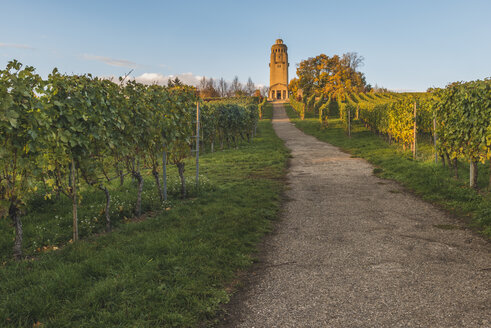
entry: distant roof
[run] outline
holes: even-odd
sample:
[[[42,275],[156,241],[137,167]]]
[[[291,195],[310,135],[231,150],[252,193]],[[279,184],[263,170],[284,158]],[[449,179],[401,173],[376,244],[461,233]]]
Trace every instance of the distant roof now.
[[[278,44],[283,44],[283,40],[281,39],[277,39],[275,43]]]

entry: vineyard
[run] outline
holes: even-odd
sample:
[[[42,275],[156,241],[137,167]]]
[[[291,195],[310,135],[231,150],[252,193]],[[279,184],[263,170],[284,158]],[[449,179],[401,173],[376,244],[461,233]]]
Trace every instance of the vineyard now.
[[[326,97],[321,103],[319,97],[315,102],[305,96],[304,101],[293,100],[287,108],[290,117],[298,128],[323,140],[348,151],[357,157],[362,157],[378,167],[373,171],[383,177],[398,181],[426,199],[464,217],[467,222],[489,236],[491,235],[491,195],[489,191],[491,187],[491,123],[490,80],[463,83],[453,83],[446,88],[424,93],[366,93],[346,94],[342,98]],[[303,114],[299,109],[305,108]]]
[[[0,49],[0,328],[78,327],[82,328],[331,327],[491,327],[491,108],[491,43],[485,41],[491,30],[491,0],[417,3],[413,1],[367,2],[317,1],[310,3],[219,1],[1,1]]]
[[[251,98],[240,98],[203,103],[198,97],[194,87],[184,86],[165,87],[157,85],[145,85],[121,77],[119,83],[86,75],[62,75],[55,69],[44,81],[33,68],[12,60],[0,74],[0,217],[9,217],[14,225],[15,233],[13,248],[14,258],[19,259],[23,258],[23,230],[21,216],[29,209],[35,212],[35,206],[44,207],[63,196],[71,200],[72,230],[71,242],[79,238],[79,210],[81,190],[87,198],[91,190],[105,193],[105,201],[102,212],[94,215],[105,221],[105,231],[112,230],[112,216],[115,212],[111,193],[116,190],[115,183],[124,188],[126,178],[130,177],[135,189],[134,208],[117,217],[141,217],[145,177],[150,173],[154,180],[152,192],[164,208],[167,197],[167,164],[175,165],[180,181],[179,192],[181,199],[186,197],[185,163],[199,145],[205,150],[213,152],[218,142],[220,149],[226,147],[237,147],[241,140],[251,141],[256,131],[259,115],[257,99]],[[199,143],[196,143],[197,107],[200,111]],[[2,250],[10,243],[7,238],[2,237]],[[58,239],[68,243],[69,236]]]
[[[417,140],[418,136],[426,140],[432,139],[435,154],[440,158],[442,164],[456,169],[458,161],[470,163],[470,186],[476,189],[478,176],[477,163],[489,163],[491,156],[491,80],[449,84],[448,88],[435,90],[425,93],[357,93],[345,94],[337,99],[329,98],[322,104],[322,97],[317,101],[313,101],[313,96],[305,98],[303,103],[293,99],[290,103],[302,120],[306,111],[318,117],[322,125],[326,125],[326,117],[333,118],[340,118],[348,135],[351,135],[351,126],[356,120],[375,133],[384,137],[389,143],[396,143],[402,145],[403,149],[411,149],[415,159],[417,155]],[[334,113],[331,107],[335,107]]]

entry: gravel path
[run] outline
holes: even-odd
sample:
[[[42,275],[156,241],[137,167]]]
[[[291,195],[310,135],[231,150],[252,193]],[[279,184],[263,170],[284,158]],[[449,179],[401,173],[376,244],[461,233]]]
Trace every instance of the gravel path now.
[[[351,157],[337,148],[303,133],[289,122],[282,105],[274,105],[274,130],[292,152],[291,166],[287,176],[288,182],[287,199],[275,232],[265,239],[260,259],[247,278],[246,286],[233,297],[227,309],[229,314],[220,326],[227,327],[491,327],[491,246],[465,229],[442,229],[439,225],[456,225],[455,221],[433,206],[407,193],[396,183],[375,177],[372,173],[373,167],[364,160]]]

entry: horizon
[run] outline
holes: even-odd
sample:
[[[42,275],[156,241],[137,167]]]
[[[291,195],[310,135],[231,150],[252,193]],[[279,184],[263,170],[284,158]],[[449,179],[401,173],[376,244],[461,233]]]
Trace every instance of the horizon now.
[[[213,1],[208,3],[192,2],[188,5],[150,1],[144,1],[137,4],[129,1],[66,3],[57,0],[44,3],[25,1],[1,4],[8,15],[0,22],[0,66],[5,67],[8,61],[16,59],[25,65],[34,66],[38,74],[45,77],[56,67],[63,73],[74,74],[90,73],[100,77],[123,76],[133,68],[131,77],[141,81],[166,83],[168,78],[178,77],[186,83],[196,85],[202,77],[231,81],[236,75],[243,84],[250,78],[258,86],[269,86],[269,51],[276,39],[281,38],[288,47],[290,80],[296,76],[296,65],[301,61],[322,53],[331,56],[355,51],[366,59],[360,71],[365,74],[367,83],[398,92],[420,92],[432,87],[443,87],[450,82],[483,79],[491,76],[491,63],[486,57],[491,51],[491,44],[485,41],[491,33],[491,23],[486,15],[491,11],[491,3],[484,1],[444,1],[401,3],[382,1],[370,4],[360,1],[347,4],[318,1],[308,1],[299,6],[292,1],[262,3],[258,1],[235,3]]]

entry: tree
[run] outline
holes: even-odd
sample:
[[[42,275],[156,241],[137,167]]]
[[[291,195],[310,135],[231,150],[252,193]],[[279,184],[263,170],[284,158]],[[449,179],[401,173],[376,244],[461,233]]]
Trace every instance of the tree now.
[[[371,92],[372,90],[375,93],[385,93],[390,91],[388,89],[384,87],[379,87],[376,83],[375,86],[373,88],[369,85],[367,85],[367,89],[369,87]],[[430,92],[432,91],[428,91],[426,92]]]
[[[252,96],[255,90],[255,86],[251,78],[249,77],[246,85],[244,89],[245,94],[248,96]]]
[[[288,88],[289,92],[291,92],[294,98],[297,99],[298,99],[299,84],[299,80],[298,78],[294,78],[290,80]]]
[[[171,88],[172,87],[178,86],[182,86],[183,84],[181,80],[177,77],[174,77],[176,78],[172,80],[173,79],[169,78],[167,83],[167,87]]]
[[[175,77],[175,79],[173,81],[173,86],[183,86],[183,84],[181,80],[177,77]]]
[[[216,83],[213,78],[211,78],[207,80],[205,92],[206,90],[207,97],[214,97],[212,98],[218,97],[220,96],[219,92],[217,89]]]
[[[317,96],[323,95],[327,97],[332,96],[335,98],[350,92],[363,92],[367,87],[364,74],[355,70],[363,64],[363,58],[356,53],[348,53],[340,57],[337,55],[330,57],[324,54],[302,61],[297,68],[297,72],[298,80],[294,79],[290,82],[291,89],[295,95],[301,88],[305,98],[314,94]]]
[[[363,65],[364,57],[355,52],[349,52],[347,53],[342,55],[342,59],[341,60],[343,65],[353,70],[353,71],[357,71],[358,67],[364,66]]]
[[[219,97],[220,95],[219,91],[217,89],[216,84],[213,78],[206,79],[206,77],[203,77],[200,82],[200,88],[199,86],[200,96],[203,98],[212,98]]]
[[[218,82],[218,90],[220,97],[226,97],[228,92],[228,83],[224,80],[223,76]]]
[[[238,76],[235,76],[230,86],[229,93],[232,96],[241,96],[243,93],[242,86],[239,80]]]
[[[198,89],[200,90],[200,92],[204,91],[206,89],[207,81],[205,76],[203,76],[200,81]]]
[[[262,97],[267,98],[268,98],[269,92],[269,88],[268,86],[264,86],[260,88],[260,90]]]

